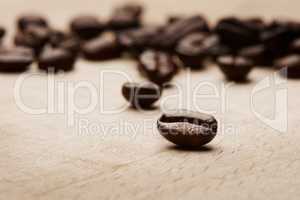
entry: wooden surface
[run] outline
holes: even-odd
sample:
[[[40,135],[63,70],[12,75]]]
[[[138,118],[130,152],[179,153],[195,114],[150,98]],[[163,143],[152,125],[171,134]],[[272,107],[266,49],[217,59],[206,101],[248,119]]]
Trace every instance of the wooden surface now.
[[[289,81],[283,85],[288,91],[288,130],[284,133],[280,133],[268,126],[254,115],[250,108],[250,93],[259,81],[273,73],[266,69],[255,69],[250,76],[251,82],[243,85],[231,85],[227,93],[227,105],[225,111],[221,108],[220,99],[198,99],[195,104],[206,109],[214,109],[220,125],[218,137],[204,149],[197,151],[185,151],[177,149],[161,137],[156,130],[156,120],[162,112],[158,109],[142,113],[129,109],[117,114],[108,115],[100,112],[99,107],[90,113],[76,116],[74,126],[67,126],[68,118],[66,113],[31,115],[22,111],[16,104],[14,96],[15,82],[20,75],[0,74],[0,200],[24,199],[173,199],[300,199],[300,144],[299,126],[300,81]],[[242,16],[263,15],[268,19],[275,16],[292,17],[300,19],[299,9],[300,1],[271,1],[251,0],[211,1],[198,0],[170,1],[151,0],[144,2],[147,7],[146,21],[151,22],[163,21],[167,13],[182,13],[189,14],[197,11],[206,14],[212,22],[222,15],[238,14]],[[84,12],[92,12],[106,17],[112,6],[121,1],[101,0],[74,1],[6,0],[1,2],[0,22],[7,27],[13,28],[13,21],[18,13],[29,10],[39,11],[47,14],[55,26],[64,27],[73,14]],[[80,60],[76,65],[76,71],[62,76],[56,76],[55,80],[68,84],[86,80],[95,85],[99,90],[104,91],[104,108],[109,109],[122,106],[126,103],[121,96],[120,89],[124,80],[116,75],[108,76],[103,84],[99,83],[100,72],[104,70],[120,70],[135,80],[143,80],[136,71],[134,62],[126,59],[102,63],[90,63]],[[221,73],[214,65],[203,71],[195,72],[189,77],[188,72],[182,71],[174,81],[182,87],[183,108],[191,104],[191,92],[196,84],[205,80],[218,85],[225,83]],[[22,98],[27,105],[38,107],[45,107],[47,98],[46,75],[30,77],[22,86]],[[255,105],[260,113],[267,115],[273,110],[272,95],[269,91],[256,96]],[[89,94],[84,90],[79,90],[74,98],[77,103],[84,106],[89,100]],[[88,132],[80,132],[78,126],[82,119],[88,121],[92,126],[97,124],[99,129],[92,129]],[[173,87],[164,93],[165,97],[177,92]],[[177,107],[173,100],[167,102],[167,108]],[[26,74],[36,73],[34,65],[32,70]]]

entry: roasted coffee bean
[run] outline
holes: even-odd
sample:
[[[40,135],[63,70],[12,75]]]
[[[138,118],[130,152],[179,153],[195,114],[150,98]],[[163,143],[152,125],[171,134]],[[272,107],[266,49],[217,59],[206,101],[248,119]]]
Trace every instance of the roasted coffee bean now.
[[[38,14],[26,14],[21,16],[20,16],[17,21],[17,26],[18,30],[22,32],[22,31],[26,30],[29,26],[33,26],[32,25],[46,28],[48,27],[48,23],[46,19],[42,16]]]
[[[173,16],[169,16],[167,19],[167,23],[170,24],[182,19],[184,18],[182,16],[172,15]]]
[[[120,43],[124,48],[125,50],[135,56],[139,55],[143,51],[148,48],[154,47],[152,43],[152,39],[158,35],[160,31],[160,27],[154,26],[147,26],[149,27],[144,27],[135,29],[127,30],[129,31],[124,31],[118,34],[118,39]]]
[[[141,16],[143,11],[143,7],[141,5],[133,4],[128,4],[115,8],[112,15],[109,20],[108,25],[112,30],[122,30],[126,29],[139,27],[141,24]]]
[[[82,48],[82,53],[84,57],[88,60],[98,61],[112,59],[120,57],[122,50],[121,46],[118,41],[115,34],[111,33],[107,33],[85,43]]]
[[[296,39],[290,44],[289,48],[289,52],[293,54],[300,54],[300,38],[297,39]]]
[[[183,38],[178,44],[175,51],[185,66],[190,67],[193,69],[195,69],[203,67],[203,61],[209,56],[209,52],[211,48],[218,44],[218,38],[214,36],[208,36],[207,34],[201,33],[193,33]]]
[[[170,81],[174,76],[178,70],[178,67],[174,61],[172,56],[169,54],[165,52],[153,50],[148,50],[140,54],[138,67],[140,72],[151,81],[159,85],[161,85]]]
[[[261,31],[258,27],[255,26],[251,23],[232,17],[227,17],[229,18],[224,18],[220,20],[217,24],[215,28],[215,32],[217,33],[220,38],[221,43],[234,49],[238,49],[246,46],[253,45],[259,42],[259,39]]]
[[[203,146],[213,140],[217,133],[217,123],[216,119],[212,116],[204,113],[196,112],[185,110],[176,110],[178,111],[173,111],[165,113],[158,119],[157,124],[158,129],[161,135],[169,141],[177,145],[182,147],[186,147],[190,148]]]
[[[154,43],[161,48],[170,50],[175,47],[180,40],[184,37],[192,33],[197,32],[209,32],[209,27],[205,19],[201,16],[196,15],[198,16],[193,16],[188,18],[184,18],[170,24],[168,24],[163,28],[161,33],[155,38],[154,39]]]
[[[259,17],[252,17],[254,18],[249,18],[244,20],[248,26],[249,26],[258,31],[261,32],[266,28],[266,25],[263,19]]]
[[[61,48],[65,49],[69,51],[74,55],[77,55],[80,50],[80,43],[78,39],[75,36],[65,33],[64,32],[55,30],[56,31],[51,31],[49,42],[49,44],[53,47],[57,48]]]
[[[74,68],[75,58],[73,54],[68,51],[64,49],[60,48],[54,48],[48,47],[43,50],[38,60],[38,66],[40,70],[43,70],[48,71],[53,70],[53,72],[57,72],[61,70],[64,71],[70,71]]]
[[[233,54],[234,50],[229,47],[223,44],[219,43],[217,43],[217,44],[213,46],[208,50],[209,56],[209,58],[213,60],[214,61],[219,57],[225,55]]]
[[[253,64],[249,59],[242,57],[237,57],[226,55],[228,56],[222,56],[217,59],[217,63],[219,66],[221,70],[225,75],[228,80],[230,80],[240,82],[245,81],[247,78],[247,76],[252,69],[253,68]]]
[[[145,108],[149,108],[160,98],[161,94],[161,89],[158,85],[151,83],[140,83],[128,82],[122,85],[122,93],[124,97],[133,107],[138,109]]]
[[[274,58],[281,57],[287,54],[289,50],[289,46],[291,42],[295,39],[300,36],[300,31],[297,29],[300,29],[300,25],[296,23],[288,21],[274,21],[267,27],[261,35],[261,39],[262,43],[266,46],[267,50],[272,57]]]
[[[88,40],[96,37],[100,35],[104,29],[106,27],[105,26],[97,17],[88,15],[84,15],[76,17],[71,21],[70,27],[71,31],[82,40]]]
[[[0,42],[1,40],[4,36],[6,32],[6,30],[4,29],[5,28],[0,26]]]
[[[252,46],[246,47],[242,49],[238,52],[239,57],[240,56],[245,57],[249,59],[253,62],[254,65],[272,65],[272,59],[269,55],[268,57],[267,51],[264,45],[256,45]]]
[[[281,75],[282,75],[288,78],[300,78],[300,55],[292,54],[279,59],[274,62],[275,67],[280,70]]]
[[[11,49],[4,48],[0,50],[0,72],[22,72],[27,70],[30,65],[33,61],[33,54],[32,50],[28,48],[19,47],[15,47],[13,48],[9,48]]]
[[[19,32],[16,34],[14,39],[15,45],[20,46],[22,46],[30,48],[34,50],[35,55],[39,55],[39,54],[49,39],[49,33],[50,33],[48,28],[46,28],[38,26],[28,26],[25,31],[21,32]]]

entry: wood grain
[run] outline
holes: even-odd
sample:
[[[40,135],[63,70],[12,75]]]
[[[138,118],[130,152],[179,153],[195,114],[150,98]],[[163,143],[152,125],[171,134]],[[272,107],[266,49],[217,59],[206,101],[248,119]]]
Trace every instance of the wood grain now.
[[[250,108],[251,92],[259,81],[272,75],[273,71],[266,69],[255,69],[250,76],[251,82],[243,85],[231,84],[226,92],[227,105],[224,112],[220,99],[198,99],[191,107],[199,106],[206,109],[214,109],[220,125],[219,133],[215,140],[206,147],[198,151],[185,151],[178,149],[160,137],[155,126],[156,120],[161,114],[161,109],[140,113],[128,108],[120,113],[108,115],[100,112],[100,102],[95,111],[82,115],[76,113],[73,126],[68,126],[67,107],[64,113],[52,113],[36,115],[25,113],[17,106],[14,96],[14,87],[19,75],[0,74],[0,176],[0,199],[44,199],[220,199],[300,199],[300,144],[299,125],[300,82],[296,80],[285,82],[281,87],[288,90],[288,130],[284,133],[280,133],[268,126],[254,115]],[[189,14],[193,12],[201,12],[207,15],[212,22],[221,16],[235,14],[243,16],[262,15],[268,19],[274,16],[300,18],[299,11],[300,1],[284,1],[234,0],[223,2],[215,0],[206,1],[202,0],[166,1],[143,1],[147,8],[146,21],[151,22],[160,22],[170,13]],[[104,17],[108,15],[112,6],[124,1],[101,0],[69,1],[10,0],[1,2],[0,22],[12,31],[14,18],[21,12],[35,10],[48,15],[55,27],[65,27],[69,18],[78,13],[91,12]],[[143,80],[136,71],[135,62],[128,60],[121,60],[99,63],[91,63],[81,60],[77,63],[75,72],[55,77],[55,83],[74,84],[84,81],[92,82],[98,90],[99,98],[103,97],[104,108],[109,109],[124,106],[125,102],[121,96],[120,89],[124,80],[115,74],[107,77],[104,83],[99,82],[101,72],[108,70],[123,72],[135,80]],[[181,87],[182,108],[191,105],[191,97],[196,85],[203,81],[208,81],[219,87],[225,83],[219,70],[213,65],[202,71],[190,73],[182,71],[174,81]],[[22,85],[22,99],[28,106],[43,107],[47,104],[47,75],[41,74],[30,78]],[[255,96],[255,109],[264,115],[270,115],[274,109],[274,94],[267,90]],[[76,104],[85,105],[89,102],[89,94],[84,90],[79,90],[75,97]],[[173,94],[179,94],[175,87],[164,92],[164,98]],[[165,104],[169,108],[176,108],[178,103],[172,99]],[[79,130],[79,123],[89,122],[90,131],[86,131],[85,125]],[[27,74],[36,74],[36,66]],[[67,106],[69,102],[66,98],[62,105]],[[204,89],[199,92],[209,93],[209,89]],[[100,96],[103,90],[105,96]]]

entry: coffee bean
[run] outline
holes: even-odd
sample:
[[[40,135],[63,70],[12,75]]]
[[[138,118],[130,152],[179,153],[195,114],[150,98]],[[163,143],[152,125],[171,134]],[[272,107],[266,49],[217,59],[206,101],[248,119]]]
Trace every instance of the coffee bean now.
[[[236,57],[228,55],[226,56],[222,56],[217,59],[217,62],[221,70],[225,75],[228,80],[239,82],[245,81],[247,78],[247,76],[252,69],[253,68],[253,64],[249,59],[242,57]]]
[[[274,58],[281,57],[287,54],[289,50],[289,46],[292,41],[298,37],[299,37],[299,29],[298,25],[293,22],[287,21],[273,21],[264,31],[261,35],[261,39],[262,43],[266,46],[267,50],[272,57]]]
[[[71,71],[74,67],[75,57],[70,52],[66,50],[61,48],[56,48],[48,47],[44,49],[40,56],[38,60],[38,66],[40,70],[44,70],[46,71],[53,70],[53,72],[57,72],[61,70],[64,71]]]
[[[149,108],[160,98],[161,94],[161,90],[159,86],[155,84],[151,83],[140,83],[128,82],[122,85],[122,93],[125,99],[135,108],[140,109],[145,108]]]
[[[192,33],[197,32],[209,32],[209,27],[205,19],[201,16],[196,15],[198,16],[194,16],[187,18],[181,19],[175,22],[170,24],[170,23],[165,26],[162,30],[162,34],[161,32],[154,40],[155,44],[163,49],[172,50],[182,38]]]
[[[23,72],[27,70],[30,65],[33,61],[33,53],[31,50],[31,49],[20,47],[15,47],[13,48],[8,48],[10,49],[5,48],[1,49],[0,52],[0,72]]]
[[[96,37],[100,35],[103,30],[104,30],[105,26],[97,17],[88,15],[83,15],[76,17],[71,21],[70,26],[71,31],[82,40],[88,40]]]
[[[212,116],[204,113],[196,112],[185,110],[176,110],[178,111],[173,111],[165,113],[158,119],[157,124],[158,129],[161,135],[169,141],[177,145],[182,147],[186,147],[190,148],[203,146],[211,141],[216,136],[217,130],[217,123],[216,119]]]
[[[46,28],[38,26],[28,26],[25,31],[21,32],[18,32],[15,36],[14,41],[15,45],[20,46],[22,46],[30,48],[34,50],[35,55],[39,55],[46,43],[48,42],[49,38],[49,33],[50,33],[48,28]]]
[[[300,54],[300,38],[297,39],[296,39],[290,44],[289,48],[289,52],[293,54]]]
[[[109,20],[108,25],[112,30],[122,30],[126,29],[139,27],[141,24],[141,16],[143,12],[143,8],[141,5],[135,4],[128,4],[115,8],[112,15]]]
[[[173,16],[169,16],[167,19],[167,23],[170,24],[171,24],[180,20],[184,18],[184,17],[176,15],[171,15]]]
[[[247,46],[255,44],[259,42],[259,38],[261,31],[260,29],[255,26],[251,23],[232,17],[228,17],[220,20],[217,24],[214,31],[217,33],[220,38],[222,44],[224,44],[229,47],[234,49],[238,49]]]
[[[85,58],[89,60],[98,61],[112,59],[120,57],[122,49],[117,39],[115,34],[111,33],[107,33],[85,43],[82,48],[82,53],[84,57]]]
[[[267,55],[267,51],[264,45],[260,44],[261,45],[257,45],[246,47],[240,50],[238,53],[239,56],[245,57],[249,59],[253,62],[254,65],[272,65],[272,59],[271,57]]]
[[[172,56],[169,54],[165,52],[153,50],[148,50],[140,54],[138,67],[140,72],[151,81],[159,85],[161,85],[170,81],[178,71],[178,67],[174,61]]]
[[[148,27],[144,27],[128,30],[129,31],[124,31],[118,34],[118,38],[120,43],[124,48],[125,50],[134,56],[137,56],[146,49],[149,48],[154,47],[152,43],[152,39],[160,32],[160,27],[154,26],[146,26]]]
[[[48,23],[46,19],[42,16],[38,14],[25,14],[21,16],[20,16],[17,21],[17,26],[18,30],[22,32],[23,31],[27,29],[28,27],[33,25],[35,26],[39,26],[45,28],[49,27],[48,26]]]
[[[207,57],[209,54],[209,50],[213,47],[218,43],[218,38],[214,36],[208,36],[207,34],[201,33],[193,33],[183,38],[178,44],[175,50],[181,60],[184,64],[185,66],[190,67],[193,69],[195,69],[203,67],[203,62]]]
[[[4,36],[6,32],[5,28],[0,26],[0,42],[1,40]]]
[[[54,31],[52,30],[50,35],[49,44],[53,47],[57,48],[61,48],[65,49],[69,51],[75,56],[77,55],[80,50],[80,43],[78,39],[74,36],[63,32],[62,31],[54,30]]]
[[[292,54],[276,60],[274,63],[275,67],[280,70],[281,75],[282,75],[288,78],[300,78],[300,55]]]
[[[209,49],[208,51],[209,57],[210,58],[214,61],[219,57],[225,55],[233,54],[233,49],[223,44],[219,43],[216,44],[210,48]]]

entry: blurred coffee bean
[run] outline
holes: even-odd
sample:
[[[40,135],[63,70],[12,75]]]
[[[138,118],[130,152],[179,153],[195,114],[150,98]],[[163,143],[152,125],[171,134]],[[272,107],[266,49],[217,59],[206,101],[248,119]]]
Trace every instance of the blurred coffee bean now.
[[[112,15],[109,20],[108,23],[109,28],[113,30],[122,30],[126,29],[139,27],[141,24],[141,19],[143,11],[143,7],[141,5],[135,4],[127,4],[122,6],[121,6],[114,9]]]
[[[74,17],[70,24],[70,28],[73,33],[81,39],[84,40],[88,40],[96,37],[100,35],[101,34],[105,27],[105,26],[96,16],[84,15]]]
[[[177,15],[172,15],[167,18],[167,23],[170,24],[175,22],[184,18],[184,17]]]
[[[165,113],[158,119],[157,123],[157,127],[160,133],[164,138],[173,143],[181,147],[191,148],[200,147],[208,143],[213,140],[217,133],[217,120],[211,115],[203,113],[185,110],[176,110],[174,111],[169,111]]]
[[[263,46],[265,45],[256,45],[252,46],[246,47],[242,49],[238,52],[239,57],[240,56],[245,57],[249,59],[253,62],[254,65],[264,65],[262,66],[268,65],[272,65],[272,59],[271,57],[267,55],[266,48]]]
[[[140,72],[151,81],[159,85],[162,85],[170,81],[178,71],[178,67],[174,61],[172,56],[169,54],[165,52],[153,50],[148,50],[140,54],[138,67]]]
[[[271,56],[272,54],[273,58],[280,57],[288,53],[290,44],[293,40],[300,36],[300,25],[297,23],[289,21],[273,21],[272,23],[268,25],[268,26],[261,35],[261,39],[262,43],[266,46],[267,50]]]
[[[189,35],[188,35],[181,40],[178,44],[175,51],[178,55],[179,57],[186,67],[190,67],[194,69],[200,68],[203,67],[203,61],[209,56],[209,52],[211,48],[218,44],[218,38],[215,36],[210,36],[204,33],[193,33]]]
[[[74,68],[75,58],[70,52],[66,50],[61,48],[56,48],[48,47],[43,50],[43,51],[39,57],[38,62],[38,66],[40,70],[50,71],[53,70],[53,72],[57,72],[61,70],[64,71],[70,71]]]
[[[219,43],[217,43],[217,44],[213,46],[208,50],[209,54],[209,58],[213,60],[214,61],[219,57],[225,55],[233,54],[234,51],[229,47],[223,44]]]
[[[17,32],[17,34],[15,36],[14,41],[15,45],[20,46],[22,46],[30,48],[34,50],[35,55],[39,55],[39,54],[42,50],[45,44],[48,42],[49,38],[49,33],[50,33],[48,28],[46,28],[39,26],[29,26],[22,32]]]
[[[249,59],[242,57],[236,57],[228,55],[226,56],[222,56],[217,59],[217,63],[224,74],[228,80],[230,80],[238,82],[242,82],[246,80],[247,80],[247,76],[252,69],[253,68],[253,64]]]
[[[116,35],[112,33],[106,33],[96,38],[85,43],[82,48],[82,53],[85,59],[89,60],[98,61],[111,59],[118,58],[120,57],[122,50],[121,46],[118,41]]]
[[[258,17],[251,17],[253,18],[248,18],[244,20],[248,26],[253,27],[253,29],[257,30],[257,31],[261,32],[266,28],[266,24],[262,18]]]
[[[74,36],[64,32],[56,30],[52,30],[50,35],[49,44],[53,47],[57,48],[61,48],[65,49],[69,51],[74,55],[77,55],[80,50],[80,43],[78,39]]]
[[[143,27],[126,31],[124,31],[118,34],[118,39],[120,43],[124,48],[124,49],[130,53],[135,56],[139,55],[141,52],[148,48],[155,47],[152,43],[153,38],[160,32],[160,27],[154,26],[146,26],[148,27]]]
[[[128,82],[122,85],[122,93],[124,97],[134,108],[139,109],[145,108],[149,108],[160,98],[161,94],[161,88],[157,85],[153,83],[142,83]]]
[[[289,52],[293,54],[300,54],[300,38],[297,39],[296,39],[290,44],[289,48]]]
[[[0,72],[23,72],[27,70],[30,65],[33,61],[33,54],[32,50],[28,48],[19,47],[16,47],[12,48],[2,48],[0,51]]]
[[[227,17],[229,18],[224,18],[220,20],[217,24],[215,28],[215,32],[217,33],[220,38],[221,43],[234,49],[238,49],[246,46],[255,44],[259,42],[260,30],[255,26],[248,22],[232,17]]]
[[[288,78],[300,78],[300,55],[292,54],[276,60],[274,63],[275,67],[280,70],[280,74]]]
[[[176,21],[177,22],[167,24],[162,28],[162,32],[155,38],[153,42],[158,46],[164,49],[168,50],[172,50],[182,38],[192,33],[197,32],[209,32],[209,27],[207,22],[206,19],[201,16],[198,15],[190,17],[181,19]]]
[[[5,28],[0,26],[0,42],[1,40],[4,36],[6,32]]]
[[[45,17],[41,15],[37,14],[25,14],[21,16],[17,19],[17,26],[18,30],[22,32],[22,31],[26,30],[29,26],[37,26],[46,28],[48,27],[48,23]]]

